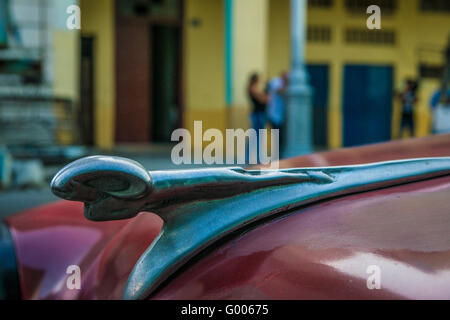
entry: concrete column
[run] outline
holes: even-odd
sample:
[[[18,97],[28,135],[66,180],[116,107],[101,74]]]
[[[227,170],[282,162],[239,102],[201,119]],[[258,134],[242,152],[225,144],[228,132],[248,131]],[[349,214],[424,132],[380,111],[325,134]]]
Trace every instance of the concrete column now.
[[[306,41],[306,0],[291,0],[291,69],[287,94],[286,122],[284,150],[281,150],[283,157],[291,157],[312,152],[312,117],[311,102],[312,90],[308,84],[308,76],[306,71],[304,54]]]

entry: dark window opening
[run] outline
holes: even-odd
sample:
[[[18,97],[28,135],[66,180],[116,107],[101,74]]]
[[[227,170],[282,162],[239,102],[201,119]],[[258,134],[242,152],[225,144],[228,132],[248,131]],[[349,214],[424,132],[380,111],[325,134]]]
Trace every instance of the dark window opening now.
[[[149,14],[150,12],[150,7],[148,3],[144,3],[140,2],[135,4],[133,10],[135,15],[138,16],[145,16]]]
[[[331,27],[327,26],[308,26],[307,31],[307,41],[310,42],[320,42],[327,43],[331,42]]]
[[[371,30],[350,28],[345,31],[345,39],[347,43],[369,44],[392,45],[396,44],[396,36],[394,31],[384,30]]]
[[[94,145],[94,126],[93,122],[94,106],[94,43],[95,41],[93,37],[82,36],[81,41],[80,86],[80,108],[78,116],[78,121],[80,129],[80,134],[81,142],[86,145]]]
[[[392,14],[397,8],[397,0],[345,0],[345,6],[350,12],[355,13],[361,13],[365,14],[368,7],[372,5],[377,5],[380,7],[382,14]]]
[[[444,69],[443,66],[439,65],[435,65],[421,64],[419,67],[419,73],[421,78],[440,79],[442,78]]]
[[[450,1],[448,0],[421,0],[420,3],[420,8],[422,11],[435,12],[443,12],[450,13]]]
[[[331,8],[333,5],[333,0],[308,0],[308,5],[309,7],[320,8]]]

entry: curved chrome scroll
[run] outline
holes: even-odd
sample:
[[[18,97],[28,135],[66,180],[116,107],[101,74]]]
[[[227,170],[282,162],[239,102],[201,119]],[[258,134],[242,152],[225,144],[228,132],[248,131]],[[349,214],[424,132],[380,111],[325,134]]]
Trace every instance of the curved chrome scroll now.
[[[207,246],[224,236],[250,223],[271,215],[318,200],[344,194],[363,191],[444,175],[450,174],[450,158],[416,159],[350,166],[319,168],[301,168],[278,170],[245,170],[241,168],[222,168],[148,172],[139,164],[131,160],[117,157],[97,156],[78,160],[61,169],[51,182],[52,191],[58,196],[68,200],[85,202],[85,215],[88,219],[98,221],[132,218],[142,211],[152,211],[165,220],[161,233],[139,259],[130,276],[124,294],[125,299],[146,299],[157,286],[186,262]]]

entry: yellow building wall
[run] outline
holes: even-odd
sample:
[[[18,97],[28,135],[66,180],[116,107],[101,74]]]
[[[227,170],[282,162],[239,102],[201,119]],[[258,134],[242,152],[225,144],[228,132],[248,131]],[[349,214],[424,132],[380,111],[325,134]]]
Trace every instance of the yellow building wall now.
[[[424,58],[421,49],[429,46],[444,49],[447,39],[447,35],[450,30],[450,20],[446,14],[425,14],[419,10],[419,0],[398,0],[398,8],[392,16],[381,13],[382,29],[395,29],[397,42],[394,46],[345,44],[345,28],[352,27],[365,28],[368,15],[364,14],[353,14],[347,11],[344,5],[344,0],[334,0],[334,5],[332,9],[308,8],[307,25],[323,25],[330,26],[332,31],[332,38],[331,43],[324,44],[308,43],[306,47],[306,63],[323,63],[328,64],[330,69],[328,127],[328,139],[330,148],[338,148],[342,146],[342,136],[343,132],[342,95],[343,69],[346,64],[385,65],[391,65],[394,70],[394,79],[395,89],[401,89],[405,78],[418,76],[419,61],[424,62],[428,59],[442,63],[442,59],[434,54],[427,54],[431,57]],[[289,69],[290,46],[289,29],[290,19],[290,0],[270,0],[268,68],[270,76],[276,76],[281,70]],[[428,106],[429,97],[439,81],[423,80],[419,89],[419,102],[415,113],[417,127],[415,134],[421,136],[428,134],[430,130],[431,115]],[[392,136],[397,138],[400,122],[400,107],[398,102],[394,101],[393,105],[392,126]]]
[[[52,38],[53,68],[54,72],[53,77],[53,91],[56,96],[68,98],[77,102],[79,90],[79,76],[78,78],[79,70],[79,32],[75,31],[70,31],[54,30]]]
[[[233,3],[233,41],[232,45],[233,51],[233,103],[228,109],[228,128],[248,128],[250,107],[247,91],[248,79],[253,72],[257,72],[260,76],[261,90],[264,90],[264,84],[267,80],[268,30],[268,0],[247,0],[243,1],[235,0]]]
[[[76,119],[76,109],[78,105],[79,99],[79,32],[75,30],[68,30],[54,29],[52,32],[52,47],[53,93],[55,97],[67,99],[71,100],[73,104],[73,111],[70,115],[61,103],[55,103],[54,108],[55,114],[59,120],[72,120]],[[59,144],[66,145],[75,143],[77,138],[77,132],[74,132],[73,128],[65,126],[61,126],[56,129],[57,134],[56,138]]]
[[[227,125],[227,120],[225,101],[224,58],[224,5],[223,0],[191,0],[185,1],[184,24],[184,46],[183,50],[184,64],[184,78],[185,100],[184,127],[193,133],[194,121],[199,120],[203,121],[203,129],[216,128],[224,131]],[[196,26],[191,23],[195,19],[201,23]]]
[[[184,116],[186,128],[193,133],[193,122],[202,119],[204,131],[210,128],[217,128],[225,135],[225,129],[232,128],[242,128],[247,129],[249,125],[249,103],[246,90],[248,78],[252,72],[258,72],[261,76],[261,85],[267,80],[268,30],[268,20],[269,0],[232,0],[232,35],[231,39],[232,55],[232,104],[227,107],[225,96],[225,1],[197,0],[185,1],[185,37],[184,62],[186,71],[185,78],[185,91],[186,107]],[[201,21],[201,25],[197,27],[190,26],[189,21],[195,18]]]
[[[190,0],[185,2],[184,9],[184,46],[182,50],[184,73],[183,85],[185,94],[184,127],[193,132],[194,121],[199,120],[203,121],[203,130],[210,128],[217,128],[224,131],[227,126],[227,112],[225,104],[224,60],[224,5],[223,0]],[[82,34],[95,37],[95,129],[95,142],[99,148],[110,149],[114,144],[115,112],[115,69],[114,4],[114,0],[80,0],[80,6],[82,14]],[[192,22],[194,19],[201,22],[196,27]]]
[[[290,68],[290,0],[233,0],[233,104],[228,108],[225,103],[225,73],[224,0],[189,0],[184,2],[184,44],[183,51],[184,77],[183,81],[185,97],[184,127],[192,131],[194,120],[202,120],[204,129],[217,128],[223,131],[227,128],[247,127],[249,105],[245,92],[246,82],[251,71],[261,72],[264,81]],[[353,26],[364,29],[368,15],[364,14],[355,15],[348,12],[344,6],[344,0],[334,0],[333,9],[309,8],[307,18],[310,25],[326,25],[332,28],[332,42],[327,44],[308,43],[306,49],[306,59],[308,63],[328,64],[330,69],[328,124],[329,148],[342,147],[342,86],[344,65],[353,63],[373,65],[380,64],[393,66],[395,89],[401,89],[405,77],[416,77],[419,61],[425,62],[442,63],[442,59],[439,55],[421,52],[421,48],[429,46],[443,48],[447,40],[447,33],[450,29],[450,19],[444,14],[425,14],[419,11],[419,0],[398,0],[398,8],[393,16],[382,15],[382,28],[396,30],[396,46],[360,45],[347,45],[344,41],[344,29]],[[95,75],[95,141],[99,147],[107,149],[113,147],[115,122],[114,13],[114,0],[80,0],[82,16],[82,34],[95,36]],[[438,86],[438,81],[425,80],[420,83],[419,102],[416,114],[417,122],[416,136],[429,134],[431,117],[428,107],[429,95]],[[397,137],[400,121],[400,107],[395,100],[393,115],[392,137]],[[60,87],[59,91],[68,92],[68,88]],[[64,45],[65,41],[61,36],[60,45]],[[60,57],[60,64],[64,62],[65,57]],[[195,26],[194,20],[201,22]]]
[[[96,146],[103,149],[111,149],[114,143],[115,113],[115,42],[115,34],[114,27],[115,15],[114,0],[80,0],[81,16],[81,31],[83,35],[90,36],[94,36],[94,59],[95,66],[94,70],[95,84],[94,83],[95,90],[94,103],[95,107],[94,116],[94,138]]]
[[[290,64],[290,0],[269,0],[268,46],[267,67],[269,79],[278,76],[283,71],[288,71]]]

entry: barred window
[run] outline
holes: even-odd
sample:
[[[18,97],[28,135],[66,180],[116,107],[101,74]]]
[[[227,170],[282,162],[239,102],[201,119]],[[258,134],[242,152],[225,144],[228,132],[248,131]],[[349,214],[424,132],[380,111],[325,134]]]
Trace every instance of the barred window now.
[[[419,73],[421,78],[440,79],[442,78],[443,73],[444,69],[442,65],[435,65],[425,64],[421,63],[419,67]]]
[[[393,13],[397,8],[397,0],[346,0],[345,2],[345,6],[350,12],[355,13],[366,13],[367,8],[371,5],[378,5],[383,13]]]
[[[435,12],[443,12],[450,13],[450,1],[448,0],[421,0],[420,3],[420,8],[422,11]]]
[[[396,42],[396,36],[394,31],[390,30],[370,30],[364,29],[348,28],[345,32],[345,39],[347,43],[360,44],[371,44],[390,45],[394,45]]]
[[[331,27],[329,26],[311,25],[307,27],[307,41],[310,42],[328,43],[331,42]]]
[[[309,7],[320,8],[331,8],[333,5],[333,0],[308,0],[308,5]]]

